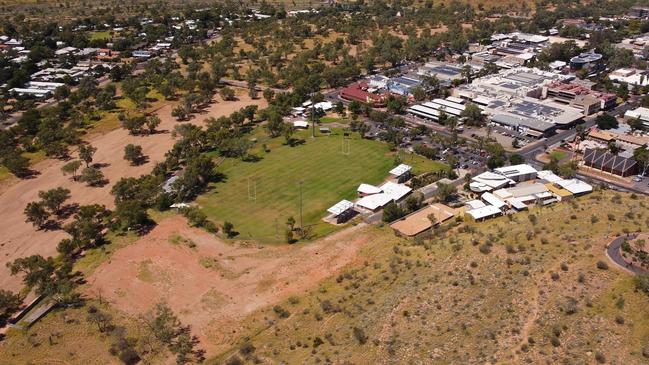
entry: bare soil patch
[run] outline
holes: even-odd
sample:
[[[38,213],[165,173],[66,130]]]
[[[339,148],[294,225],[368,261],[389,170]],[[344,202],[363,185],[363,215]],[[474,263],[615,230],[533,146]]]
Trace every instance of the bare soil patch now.
[[[122,177],[138,176],[150,172],[154,165],[164,159],[164,154],[175,144],[171,132],[178,123],[171,115],[173,104],[168,104],[157,110],[161,121],[158,133],[146,136],[133,136],[123,129],[114,130],[106,134],[93,137],[89,142],[98,149],[94,157],[94,162],[103,166],[101,170],[110,182],[102,187],[88,187],[82,183],[72,181],[69,176],[64,176],[60,169],[66,162],[55,160],[46,160],[33,167],[40,173],[36,177],[22,181],[7,188],[0,196],[0,252],[0,288],[16,291],[21,288],[20,279],[9,275],[6,264],[17,258],[38,254],[45,256],[55,255],[58,242],[67,236],[62,230],[48,231],[37,231],[30,223],[26,223],[23,211],[27,203],[38,199],[38,191],[60,187],[71,189],[71,201],[82,205],[96,203],[112,207],[113,201],[110,191],[114,183]],[[200,126],[205,118],[227,115],[253,103],[264,107],[266,103],[264,99],[251,100],[241,89],[237,101],[224,102],[217,95],[214,102],[203,112],[195,116],[191,122]],[[138,166],[133,166],[123,159],[123,147],[130,143],[141,145],[144,153],[148,158],[147,162]]]
[[[87,292],[91,295],[104,297],[116,308],[132,315],[143,314],[159,301],[166,301],[185,323],[190,325],[208,352],[227,347],[234,337],[232,333],[239,329],[239,322],[252,312],[285,299],[291,295],[303,293],[356,259],[358,251],[367,240],[367,236],[362,233],[360,225],[338,233],[316,242],[305,245],[263,247],[252,244],[233,245],[222,241],[205,231],[188,227],[185,219],[179,215],[164,220],[148,234],[135,243],[115,253],[109,262],[102,264],[89,278]]]

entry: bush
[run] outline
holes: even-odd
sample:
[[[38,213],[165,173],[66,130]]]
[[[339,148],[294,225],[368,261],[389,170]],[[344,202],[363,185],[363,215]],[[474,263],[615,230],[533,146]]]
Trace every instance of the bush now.
[[[606,363],[606,359],[604,355],[601,353],[596,351],[595,358],[598,363]]]
[[[479,246],[479,251],[484,254],[489,254],[491,252],[491,248],[490,246],[486,244],[483,244]]]
[[[358,343],[362,345],[366,343],[368,338],[367,337],[363,329],[356,327],[354,327],[353,330],[353,334],[356,339],[358,342]]]
[[[608,268],[609,268],[607,263],[600,260],[600,261],[597,262],[596,267],[599,269],[604,270],[608,270]]]
[[[553,347],[558,347],[562,344],[561,343],[558,337],[554,336],[552,338],[551,336],[550,343],[551,343]]]

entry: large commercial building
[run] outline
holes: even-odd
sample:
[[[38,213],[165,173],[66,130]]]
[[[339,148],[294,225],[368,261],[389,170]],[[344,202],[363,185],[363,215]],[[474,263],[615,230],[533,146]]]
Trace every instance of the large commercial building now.
[[[542,98],[548,98],[557,102],[569,105],[574,108],[582,110],[582,112],[585,116],[616,106],[617,95],[610,93],[604,93],[589,89],[579,84],[571,82],[553,82],[543,87],[542,94]]]
[[[455,64],[450,64],[439,62],[429,62],[419,68],[417,72],[418,76],[433,76],[437,78],[442,85],[449,86],[456,80],[462,80],[462,66]]]
[[[470,85],[462,85],[454,90],[454,96],[469,100],[480,106],[495,124],[522,132],[534,137],[540,137],[550,135],[558,128],[566,128],[575,124],[583,118],[582,110],[548,99],[542,100],[544,87],[551,83],[567,82],[573,79],[574,77],[532,68],[519,67],[514,69],[504,70],[497,74],[475,79]]]

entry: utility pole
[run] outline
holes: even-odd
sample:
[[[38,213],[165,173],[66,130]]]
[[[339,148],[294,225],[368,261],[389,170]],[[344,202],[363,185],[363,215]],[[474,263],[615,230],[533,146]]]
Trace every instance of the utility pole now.
[[[302,231],[303,229],[303,197],[302,192],[303,180],[300,180],[299,183],[300,204],[300,227]]]

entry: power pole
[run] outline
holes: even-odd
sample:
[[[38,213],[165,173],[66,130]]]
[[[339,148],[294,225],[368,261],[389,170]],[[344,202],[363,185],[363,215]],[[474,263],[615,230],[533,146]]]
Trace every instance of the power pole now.
[[[302,192],[303,180],[300,180],[299,183],[300,204],[300,227],[302,231],[303,229],[303,196]]]

